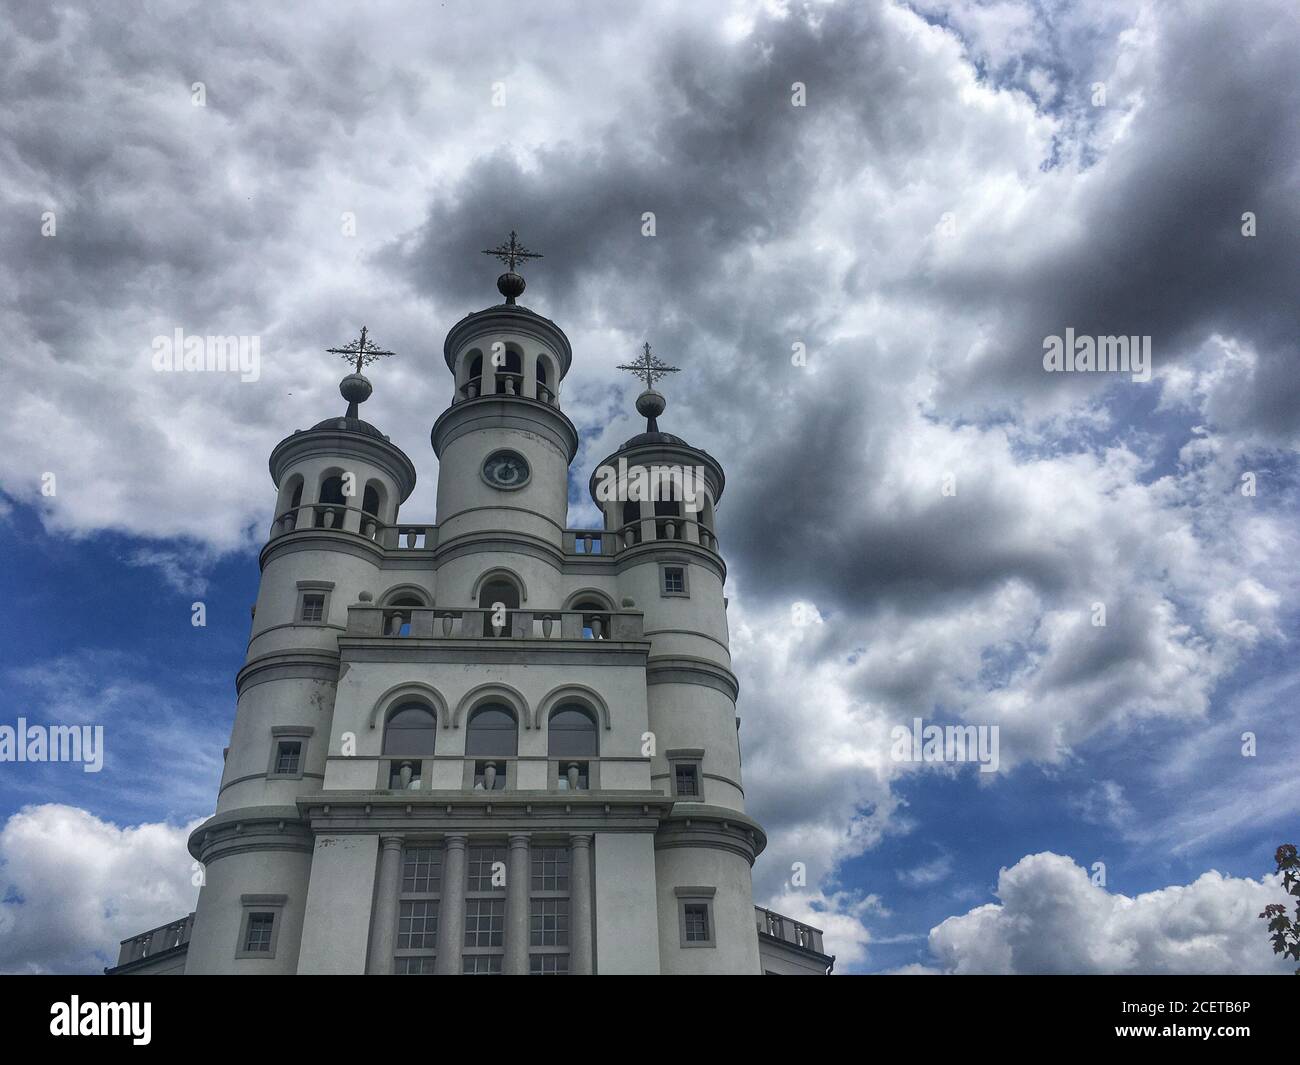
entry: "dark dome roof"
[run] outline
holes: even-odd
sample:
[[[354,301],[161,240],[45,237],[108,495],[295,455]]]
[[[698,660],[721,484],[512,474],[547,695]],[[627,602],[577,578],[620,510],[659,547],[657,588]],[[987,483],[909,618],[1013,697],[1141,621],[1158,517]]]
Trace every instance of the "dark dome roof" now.
[[[618,450],[622,451],[632,447],[655,444],[672,444],[690,447],[685,440],[675,435],[656,431],[648,431],[637,435],[623,443]]]
[[[344,416],[325,419],[311,428],[315,430],[328,430],[356,432],[384,440],[389,439],[378,428],[363,420]]]

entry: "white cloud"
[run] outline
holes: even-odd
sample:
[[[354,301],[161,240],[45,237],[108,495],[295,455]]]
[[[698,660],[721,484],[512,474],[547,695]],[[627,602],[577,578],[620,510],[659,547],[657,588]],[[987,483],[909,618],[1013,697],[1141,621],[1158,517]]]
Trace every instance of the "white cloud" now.
[[[930,949],[945,972],[1013,974],[1074,973],[1089,974],[1282,973],[1292,968],[1274,956],[1260,914],[1266,904],[1285,898],[1275,878],[1240,879],[1209,871],[1187,886],[1171,886],[1130,898],[1093,884],[1086,871],[1067,857],[1047,852],[1025,856],[1013,868],[1001,870],[996,893],[1000,903],[984,905],[946,920],[930,931]]]
[[[120,827],[77,807],[54,804],[27,806],[11,816],[0,831],[0,959],[0,970],[7,972],[95,972],[117,961],[119,940],[185,915],[193,909],[197,894],[185,839],[199,822],[184,826],[154,824]]]

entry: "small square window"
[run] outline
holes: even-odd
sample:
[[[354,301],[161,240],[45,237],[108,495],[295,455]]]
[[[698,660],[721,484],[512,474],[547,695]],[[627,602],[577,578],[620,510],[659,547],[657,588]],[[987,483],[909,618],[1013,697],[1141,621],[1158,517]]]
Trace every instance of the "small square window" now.
[[[686,570],[681,566],[666,566],[661,566],[661,593],[666,596],[688,596]]]
[[[298,775],[302,750],[302,741],[293,741],[281,741],[278,745],[275,767],[275,773],[279,775],[294,776]]]
[[[274,913],[264,913],[257,912],[249,914],[243,950],[249,953],[269,953],[271,949],[272,937],[275,917]]]
[[[675,796],[682,798],[699,798],[699,784],[698,767],[693,763],[677,763],[674,770]]]
[[[318,623],[324,620],[325,597],[322,593],[307,593],[302,596],[301,618],[302,622]]]
[[[707,943],[711,940],[708,903],[686,903],[684,907],[684,920],[685,942],[690,943]]]

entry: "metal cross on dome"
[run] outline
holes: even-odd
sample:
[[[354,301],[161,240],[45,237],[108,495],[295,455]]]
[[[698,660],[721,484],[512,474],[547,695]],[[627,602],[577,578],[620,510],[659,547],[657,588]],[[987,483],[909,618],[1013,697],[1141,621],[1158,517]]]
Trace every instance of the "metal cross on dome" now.
[[[643,352],[635,363],[617,365],[616,368],[630,372],[635,376],[643,378],[648,389],[653,387],[655,381],[664,376],[671,373],[680,372],[680,368],[669,366],[652,353],[650,345],[647,341],[643,346]]]
[[[341,347],[326,349],[328,353],[338,354],[348,361],[355,361],[356,367],[355,372],[360,374],[364,366],[381,358],[395,355],[395,352],[381,349],[367,338],[367,329],[364,325],[361,329],[359,339]]]
[[[482,253],[494,256],[507,265],[509,271],[514,272],[519,262],[531,259],[536,259],[544,257],[541,253],[532,253],[518,241],[517,233],[511,230],[508,241],[493,249],[483,249]]]

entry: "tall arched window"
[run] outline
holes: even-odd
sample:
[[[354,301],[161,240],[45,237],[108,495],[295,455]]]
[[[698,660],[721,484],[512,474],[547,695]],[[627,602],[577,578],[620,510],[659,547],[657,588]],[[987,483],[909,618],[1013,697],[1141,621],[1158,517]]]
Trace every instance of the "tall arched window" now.
[[[342,528],[346,499],[343,493],[343,484],[341,476],[335,475],[325,479],[321,486],[319,504],[327,504],[317,508],[316,527],[333,528]]]
[[[590,785],[590,759],[598,755],[598,733],[595,720],[587,709],[577,704],[566,704],[553,711],[549,718],[548,737],[548,752],[551,759],[560,759],[557,768],[557,782],[560,790],[587,790]]]
[[[508,707],[498,704],[488,704],[477,709],[470,715],[466,736],[466,755],[485,757],[514,757],[517,751],[517,723],[514,714]]]
[[[474,787],[486,790],[499,790],[505,787],[508,769],[506,759],[515,757],[517,750],[517,723],[514,713],[502,704],[487,704],[473,711],[469,718],[466,735],[466,755],[474,758]]]
[[[552,394],[549,386],[545,361],[539,356],[535,361],[536,393],[537,399],[543,402],[549,403]]]
[[[585,758],[597,756],[598,751],[598,734],[595,720],[587,709],[576,704],[567,704],[553,711],[549,718],[548,745],[550,757],[564,757]]]
[[[435,753],[437,723],[435,714],[421,703],[410,703],[400,706],[390,714],[386,723],[381,754],[391,759],[389,770],[389,787],[396,789],[419,788],[422,777],[423,758],[430,757]]]
[[[520,603],[520,593],[518,587],[511,581],[505,578],[493,578],[484,582],[479,591],[479,607],[484,610],[484,636],[509,636],[512,629],[511,611],[519,609]]]
[[[520,354],[515,350],[507,349],[504,354],[504,364],[496,368],[496,377],[495,391],[499,394],[505,394],[518,395],[522,394],[522,360]]]
[[[641,531],[638,523],[640,519],[640,500],[631,499],[624,501],[622,508],[622,523],[625,530],[631,529],[631,543],[639,543],[641,539]],[[623,535],[627,535],[626,530]]]
[[[656,538],[661,539],[680,539],[683,535],[682,524],[681,520],[663,520],[665,519],[681,519],[681,505],[678,500],[662,499],[654,502],[654,508],[656,519]]]
[[[481,354],[475,353],[470,361],[469,374],[465,387],[467,398],[475,398],[481,394],[483,359]]]

